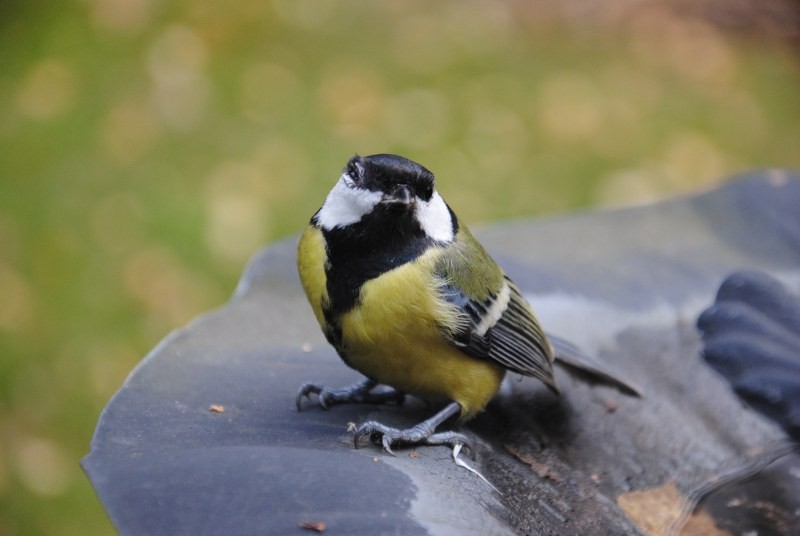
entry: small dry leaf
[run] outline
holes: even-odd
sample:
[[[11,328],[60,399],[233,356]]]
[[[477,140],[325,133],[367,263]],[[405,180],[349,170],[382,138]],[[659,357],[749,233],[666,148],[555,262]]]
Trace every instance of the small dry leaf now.
[[[619,401],[615,399],[611,398],[607,398],[603,397],[601,400],[602,405],[608,413],[612,413],[616,412],[619,408]]]
[[[565,481],[554,469],[545,463],[540,462],[530,455],[522,452],[510,445],[505,445],[506,450],[513,456],[533,469],[540,478],[545,478],[557,483],[561,483]]]
[[[409,459],[410,458],[419,458],[419,454],[415,452],[412,452],[408,454]]]
[[[632,522],[638,526],[643,533],[649,536],[661,536],[681,515],[685,499],[676,486],[674,482],[670,481],[658,487],[624,493],[617,497],[617,504]],[[714,521],[707,512],[701,510],[693,515],[689,516],[678,532],[683,535],[702,536],[730,536],[729,532],[721,530],[715,526]]]
[[[217,404],[211,404],[208,410],[214,413],[224,413],[225,409],[223,405]]]
[[[326,522],[320,521],[310,521],[306,520],[300,522],[299,527],[310,530],[320,533],[324,532],[327,528]]]

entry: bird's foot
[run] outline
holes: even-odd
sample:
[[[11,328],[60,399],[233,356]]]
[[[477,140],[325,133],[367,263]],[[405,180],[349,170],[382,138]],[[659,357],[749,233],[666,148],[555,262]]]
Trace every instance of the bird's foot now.
[[[465,435],[451,431],[434,433],[438,426],[461,410],[461,406],[457,402],[452,402],[433,416],[409,429],[401,430],[389,427],[374,421],[368,421],[355,428],[354,444],[357,449],[365,438],[383,446],[388,453],[394,455],[392,447],[396,445],[429,445],[434,446],[445,445],[452,448],[459,444],[467,448],[472,458],[475,454],[475,450],[470,440]]]
[[[386,426],[375,421],[367,421],[354,429],[354,444],[357,449],[364,443],[366,438],[376,444],[380,445],[390,454],[395,455],[392,447],[401,446],[426,445],[431,446],[446,446],[453,448],[460,444],[469,451],[470,457],[474,459],[475,449],[470,439],[463,434],[457,432],[449,431],[434,433],[432,428],[424,422],[408,429],[402,430]]]
[[[405,394],[394,389],[383,390],[378,392],[370,391],[379,384],[372,380],[365,380],[351,386],[337,389],[331,389],[315,383],[304,383],[299,389],[296,396],[296,407],[300,412],[303,398],[309,398],[312,393],[317,395],[319,404],[324,410],[333,405],[347,403],[364,403],[381,404],[394,403],[400,405],[404,402]]]

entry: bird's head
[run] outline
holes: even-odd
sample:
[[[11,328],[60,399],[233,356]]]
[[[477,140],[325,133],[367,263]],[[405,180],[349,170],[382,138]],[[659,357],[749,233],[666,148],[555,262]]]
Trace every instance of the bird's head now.
[[[369,225],[372,230],[390,233],[394,230],[418,229],[434,241],[444,243],[452,241],[455,233],[455,217],[435,188],[434,176],[428,169],[404,157],[388,154],[378,154],[364,157],[356,155],[346,165],[341,176],[327,197],[325,202],[313,219],[316,224],[326,230],[343,229],[352,226]]]

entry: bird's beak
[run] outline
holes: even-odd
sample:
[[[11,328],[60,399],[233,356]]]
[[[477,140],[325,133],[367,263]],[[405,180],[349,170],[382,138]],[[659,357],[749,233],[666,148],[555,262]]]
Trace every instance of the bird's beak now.
[[[400,184],[390,193],[385,194],[380,202],[387,204],[410,205],[414,203],[414,197],[407,185]]]

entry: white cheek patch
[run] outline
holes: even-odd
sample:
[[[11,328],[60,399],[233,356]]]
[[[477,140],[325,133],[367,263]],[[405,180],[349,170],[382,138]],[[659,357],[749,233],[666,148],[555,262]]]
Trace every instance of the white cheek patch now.
[[[330,230],[337,227],[344,227],[358,222],[365,215],[371,212],[382,199],[381,193],[358,188],[347,187],[346,181],[351,179],[344,174],[328,195],[317,216],[317,222],[323,229]]]
[[[419,222],[422,228],[428,236],[437,241],[448,243],[454,239],[453,228],[453,224],[449,209],[441,196],[435,190],[432,197],[429,202],[418,201],[416,215]]]

